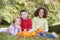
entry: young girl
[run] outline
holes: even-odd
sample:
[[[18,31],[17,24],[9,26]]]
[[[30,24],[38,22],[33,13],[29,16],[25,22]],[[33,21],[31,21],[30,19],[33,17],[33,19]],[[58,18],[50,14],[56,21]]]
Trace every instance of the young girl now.
[[[21,31],[20,28],[20,19],[18,18],[16,19],[14,19],[13,22],[9,27],[10,28],[0,28],[0,32],[4,32],[8,34],[10,34],[14,36],[19,32]]]
[[[47,31],[48,33],[48,27],[47,14],[48,14],[46,9],[42,7],[41,7],[37,9],[34,14],[35,16],[32,21],[33,22],[32,25],[33,23],[32,30],[32,31],[36,31],[40,28],[44,29],[43,30],[42,33],[39,33],[38,31],[38,36],[44,36],[50,38],[58,38],[57,34],[54,32],[51,33],[53,34],[46,34]],[[30,29],[30,31],[31,31],[31,30]]]

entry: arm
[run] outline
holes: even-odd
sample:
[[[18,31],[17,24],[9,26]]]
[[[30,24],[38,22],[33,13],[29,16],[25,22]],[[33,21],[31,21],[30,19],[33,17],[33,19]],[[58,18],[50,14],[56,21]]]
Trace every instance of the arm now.
[[[32,23],[32,29],[29,30],[29,32],[36,31],[36,20],[37,19],[33,18]]]
[[[45,29],[44,27],[45,32],[48,32],[48,22],[49,21],[45,20],[45,25],[44,23]]]
[[[32,20],[29,20],[27,30],[33,29],[32,28]]]
[[[18,30],[19,29],[15,29],[13,25],[10,25],[8,29],[9,30],[9,34],[13,35],[14,36],[17,34]]]

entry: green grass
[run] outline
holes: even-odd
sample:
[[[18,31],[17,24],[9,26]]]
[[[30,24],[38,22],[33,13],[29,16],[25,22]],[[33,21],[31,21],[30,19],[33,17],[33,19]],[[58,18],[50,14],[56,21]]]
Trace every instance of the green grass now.
[[[16,40],[17,37],[15,36],[9,35],[4,33],[0,33],[0,40]],[[54,39],[42,37],[37,37],[39,38],[35,37],[30,37],[32,38],[26,38],[25,40],[60,40],[60,38],[57,39]],[[0,25],[0,29],[2,27],[8,27],[8,25]],[[24,38],[22,37],[23,38],[19,38],[19,39],[24,40]],[[59,36],[60,37],[60,34],[58,34]]]
[[[16,40],[16,36],[15,38],[14,36],[3,33],[0,33],[0,40]]]
[[[9,27],[9,25],[0,25],[0,28],[7,27]]]
[[[16,40],[16,36],[9,35],[4,33],[0,33],[0,40]],[[39,38],[35,37],[30,37],[32,38],[24,38],[27,40],[60,40],[60,38],[58,39],[53,39],[42,37],[37,37]],[[18,39],[24,40],[23,36],[22,38],[20,38]]]

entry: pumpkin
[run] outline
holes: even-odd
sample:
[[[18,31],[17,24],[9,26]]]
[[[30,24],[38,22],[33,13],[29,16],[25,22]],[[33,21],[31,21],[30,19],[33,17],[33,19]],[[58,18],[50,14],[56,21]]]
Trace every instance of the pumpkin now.
[[[40,33],[44,32],[43,31],[42,27],[41,29],[40,27],[37,31]]]
[[[31,37],[31,35],[28,31],[24,30],[23,32],[22,30],[22,36],[25,37]]]
[[[31,37],[31,33],[28,32],[26,37]]]
[[[19,32],[18,31],[17,36],[21,36],[21,32]]]
[[[31,36],[36,36],[38,34],[35,32],[31,32]]]

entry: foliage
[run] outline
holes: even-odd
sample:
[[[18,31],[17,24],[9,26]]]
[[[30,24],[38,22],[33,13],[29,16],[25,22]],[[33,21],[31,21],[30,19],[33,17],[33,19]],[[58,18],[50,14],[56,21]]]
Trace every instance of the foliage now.
[[[29,13],[29,17],[32,18],[35,16],[33,14],[35,10],[41,6],[45,6],[43,7],[47,8],[48,12],[48,19],[49,25],[56,23],[59,23],[60,21],[60,16],[59,18],[60,14],[60,10],[59,12],[60,8],[60,1],[58,0],[0,0],[0,22],[3,20],[8,21],[6,22],[11,23],[12,22],[14,18],[19,17],[19,11],[23,9],[26,9]]]

